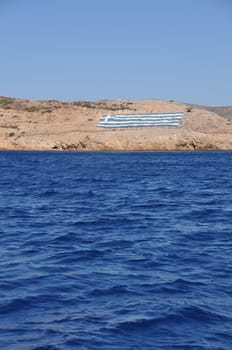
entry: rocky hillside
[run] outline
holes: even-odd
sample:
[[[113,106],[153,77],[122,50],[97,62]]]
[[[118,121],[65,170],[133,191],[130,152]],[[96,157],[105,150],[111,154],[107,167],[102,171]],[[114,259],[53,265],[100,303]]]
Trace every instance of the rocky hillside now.
[[[150,100],[142,101],[114,100],[116,101],[102,100],[94,102],[82,101],[75,101],[70,103],[52,100],[46,101],[34,101],[4,97],[0,97],[0,149],[19,150],[206,150],[232,150],[232,118],[229,117],[232,107],[205,107],[182,104],[171,101]],[[98,121],[102,114],[129,113],[142,113],[171,112],[185,112],[179,127],[153,127],[122,129],[101,129],[97,127]]]
[[[228,106],[214,107],[201,106],[201,108],[211,111],[229,120],[232,120],[232,106]]]

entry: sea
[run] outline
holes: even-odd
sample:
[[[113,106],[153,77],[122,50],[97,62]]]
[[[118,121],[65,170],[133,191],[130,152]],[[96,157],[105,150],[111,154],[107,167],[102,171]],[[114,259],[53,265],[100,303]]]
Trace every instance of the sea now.
[[[58,350],[69,349],[92,350],[149,350],[232,350],[232,152],[42,152],[0,151],[0,349],[15,350]]]

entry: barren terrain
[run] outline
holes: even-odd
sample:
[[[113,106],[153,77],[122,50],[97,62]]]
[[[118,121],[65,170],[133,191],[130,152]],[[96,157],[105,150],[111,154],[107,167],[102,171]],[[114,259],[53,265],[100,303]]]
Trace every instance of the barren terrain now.
[[[57,101],[34,101],[4,97],[0,97],[0,149],[5,150],[232,150],[232,118],[230,118],[232,107],[206,107],[177,103],[173,101],[147,100],[138,101],[120,100],[103,100],[94,102],[78,101],[68,103]],[[121,129],[102,129],[97,127],[98,121],[102,114],[129,113],[142,113],[169,112],[185,112],[179,127],[152,127]]]

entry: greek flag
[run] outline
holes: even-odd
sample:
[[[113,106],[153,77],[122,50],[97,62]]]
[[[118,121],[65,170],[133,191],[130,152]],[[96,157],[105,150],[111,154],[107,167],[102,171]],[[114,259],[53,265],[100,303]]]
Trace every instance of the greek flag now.
[[[98,127],[105,128],[122,128],[143,127],[150,127],[157,126],[161,127],[165,126],[172,127],[178,127],[181,120],[183,116],[183,112],[171,112],[169,113],[163,113],[141,114],[125,114],[103,115],[99,120]]]

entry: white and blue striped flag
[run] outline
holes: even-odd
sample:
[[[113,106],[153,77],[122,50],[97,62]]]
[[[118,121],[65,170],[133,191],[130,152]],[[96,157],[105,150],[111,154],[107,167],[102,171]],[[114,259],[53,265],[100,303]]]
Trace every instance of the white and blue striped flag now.
[[[140,114],[125,114],[103,115],[99,120],[98,127],[105,128],[120,128],[143,127],[162,126],[174,127],[178,127],[181,120],[183,116],[183,112],[172,112],[168,113],[162,113]]]

